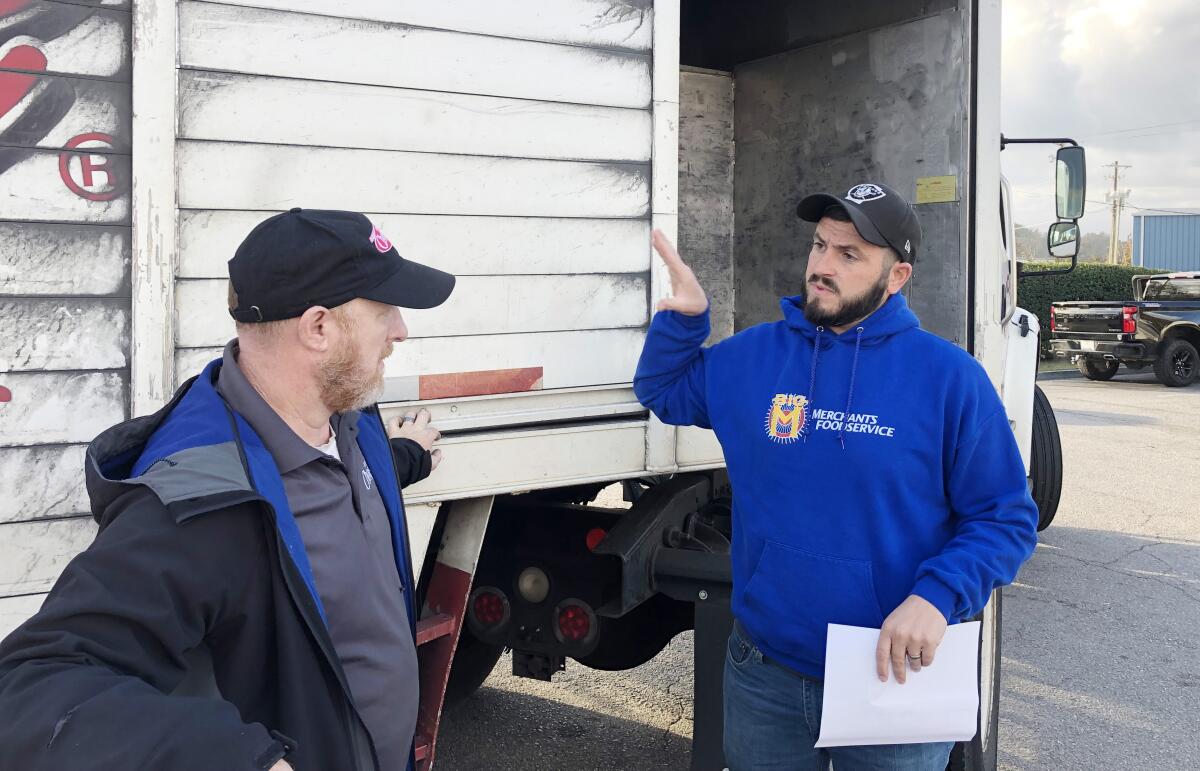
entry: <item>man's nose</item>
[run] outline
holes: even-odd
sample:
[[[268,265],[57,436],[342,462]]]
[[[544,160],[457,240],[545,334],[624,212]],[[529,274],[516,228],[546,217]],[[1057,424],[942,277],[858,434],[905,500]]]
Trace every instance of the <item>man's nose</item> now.
[[[809,264],[809,275],[813,274],[825,277],[832,277],[835,272],[835,263],[825,255],[819,254],[815,254],[810,257]]]
[[[403,342],[409,337],[409,331],[405,322],[401,314],[397,310],[395,321],[392,329],[391,340],[395,342]]]

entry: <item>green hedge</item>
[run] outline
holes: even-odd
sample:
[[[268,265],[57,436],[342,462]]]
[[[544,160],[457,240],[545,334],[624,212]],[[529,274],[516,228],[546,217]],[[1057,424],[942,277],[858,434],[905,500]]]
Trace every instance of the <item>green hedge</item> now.
[[[1049,328],[1049,311],[1051,303],[1063,301],[1109,301],[1133,299],[1132,276],[1168,272],[1161,270],[1141,267],[1092,263],[1080,263],[1071,274],[1021,278],[1018,284],[1018,306],[1036,313],[1043,331],[1042,337],[1043,353],[1048,352]],[[1024,264],[1025,269],[1031,271],[1063,267],[1061,263],[1048,263],[1033,262]]]

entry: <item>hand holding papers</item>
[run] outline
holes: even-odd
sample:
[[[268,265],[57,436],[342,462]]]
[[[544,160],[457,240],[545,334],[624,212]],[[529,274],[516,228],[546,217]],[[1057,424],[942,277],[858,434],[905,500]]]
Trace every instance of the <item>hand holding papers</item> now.
[[[886,683],[880,681],[876,672],[875,652],[880,630],[831,624],[828,629],[822,722],[817,747],[961,741],[971,739],[976,731],[976,715],[979,703],[978,688],[979,622],[969,622],[949,627],[937,652],[936,663],[917,672],[908,671],[906,684],[900,685],[892,674]]]

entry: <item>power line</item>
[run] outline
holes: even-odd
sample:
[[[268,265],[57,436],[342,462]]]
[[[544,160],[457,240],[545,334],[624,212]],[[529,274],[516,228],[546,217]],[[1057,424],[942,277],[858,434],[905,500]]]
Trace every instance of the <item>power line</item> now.
[[[1082,135],[1081,138],[1085,138],[1110,135],[1138,131],[1145,131],[1155,129],[1186,125],[1196,123],[1200,123],[1200,118],[1176,122],[1157,124],[1099,132]]]

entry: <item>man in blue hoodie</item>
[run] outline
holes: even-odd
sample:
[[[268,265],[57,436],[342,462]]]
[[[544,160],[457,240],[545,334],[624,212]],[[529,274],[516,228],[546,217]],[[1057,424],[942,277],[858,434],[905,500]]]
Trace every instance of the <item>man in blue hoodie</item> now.
[[[921,329],[900,291],[911,276],[922,233],[912,208],[893,188],[864,182],[842,196],[811,194],[799,205],[798,216],[816,224],[803,294],[782,300],[784,320],[752,327],[707,349],[702,346],[709,333],[708,299],[695,276],[659,231],[653,243],[670,271],[673,296],[659,303],[633,383],[639,399],[666,423],[713,428],[722,446],[734,492],[732,549],[734,630],[730,638],[725,673],[725,753],[730,771],[837,768],[942,771],[952,746],[948,743],[817,749],[828,623],[881,628],[875,664],[881,681],[932,665],[947,626],[980,613],[994,589],[1011,582],[1036,545],[1037,510],[1027,490],[1025,470],[1002,403],[981,366],[967,352]]]

